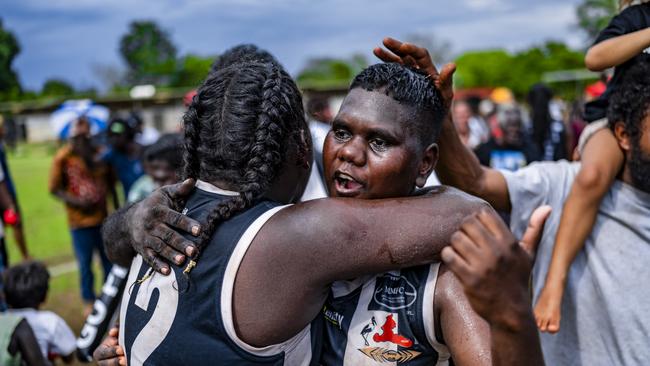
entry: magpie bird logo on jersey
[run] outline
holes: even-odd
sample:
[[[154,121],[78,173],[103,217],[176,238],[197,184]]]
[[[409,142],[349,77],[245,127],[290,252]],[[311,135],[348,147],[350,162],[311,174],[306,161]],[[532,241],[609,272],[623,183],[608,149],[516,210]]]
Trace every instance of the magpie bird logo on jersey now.
[[[368,336],[374,332],[371,339],[375,344],[386,343],[404,348],[408,348],[413,346],[412,340],[398,333],[397,328],[397,323],[394,318],[394,314],[388,314],[383,325],[378,327],[374,316],[372,317],[371,322],[364,327],[361,333],[367,347],[358,349],[363,354],[377,362],[394,362],[401,363],[409,361],[417,357],[421,352],[413,350],[388,349],[383,347],[371,347],[368,341]]]
[[[378,304],[378,309],[392,311],[406,308],[414,304],[417,298],[416,288],[403,276],[387,273],[376,279],[376,282],[373,300],[369,305],[369,310],[374,310]]]

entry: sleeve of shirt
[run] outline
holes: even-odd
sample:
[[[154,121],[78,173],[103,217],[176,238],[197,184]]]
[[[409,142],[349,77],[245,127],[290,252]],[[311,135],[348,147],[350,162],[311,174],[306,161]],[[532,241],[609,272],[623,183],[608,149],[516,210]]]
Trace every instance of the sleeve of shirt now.
[[[596,44],[606,40],[612,38],[636,31],[644,28],[643,14],[641,12],[639,6],[631,6],[621,11],[618,15],[614,16],[606,28],[601,31],[593,44]]]
[[[516,237],[522,237],[532,213],[537,207],[549,204],[557,215],[561,212],[564,200],[571,187],[576,170],[572,163],[565,161],[547,162],[534,163],[515,172],[501,171],[506,181],[512,209],[510,219],[511,230]]]
[[[73,353],[76,349],[76,337],[72,331],[63,319],[59,316],[53,313],[56,318],[56,323],[54,329],[54,334],[52,335],[52,339],[51,352],[64,356],[67,356]]]

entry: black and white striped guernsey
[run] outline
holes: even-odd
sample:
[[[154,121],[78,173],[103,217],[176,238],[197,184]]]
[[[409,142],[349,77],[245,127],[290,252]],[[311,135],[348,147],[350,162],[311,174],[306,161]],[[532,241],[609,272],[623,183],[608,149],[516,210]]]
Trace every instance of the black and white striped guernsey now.
[[[324,320],[324,338],[321,364],[331,366],[373,365],[380,366],[396,365],[411,366],[447,365],[450,355],[448,349],[437,340],[435,334],[435,321],[433,301],[438,274],[439,264],[432,264],[368,276],[349,281],[335,282],[322,312]]]
[[[183,269],[172,266],[173,270],[170,275],[151,274],[151,268],[138,256],[134,259],[122,303],[120,318],[120,343],[124,346],[128,364],[132,366],[147,365],[310,365],[313,349],[311,332],[316,332],[314,325],[308,326],[295,336],[283,343],[262,348],[252,347],[238,338],[234,327],[232,307],[232,295],[236,273],[247,249],[262,225],[274,214],[284,207],[268,201],[262,201],[219,225],[209,244],[203,250],[197,265],[188,276],[183,274]],[[199,180],[196,190],[189,199],[184,213],[202,222],[216,204],[236,193],[225,191]],[[318,337],[323,333],[319,328]]]

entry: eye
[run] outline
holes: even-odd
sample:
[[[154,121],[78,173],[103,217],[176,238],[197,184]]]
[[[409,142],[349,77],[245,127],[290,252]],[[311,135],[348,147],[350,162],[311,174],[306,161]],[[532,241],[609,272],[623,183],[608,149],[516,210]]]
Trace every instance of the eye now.
[[[351,135],[347,130],[340,128],[336,128],[333,130],[334,136],[337,141],[344,142],[350,139]]]
[[[387,141],[380,138],[374,138],[369,143],[371,148],[376,152],[383,152],[387,150],[389,146],[388,142]]]

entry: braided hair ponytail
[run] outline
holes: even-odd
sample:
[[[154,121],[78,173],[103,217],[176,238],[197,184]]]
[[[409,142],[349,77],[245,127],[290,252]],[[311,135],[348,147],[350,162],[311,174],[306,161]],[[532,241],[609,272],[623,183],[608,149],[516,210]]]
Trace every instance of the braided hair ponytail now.
[[[199,89],[183,119],[185,139],[184,164],[184,177],[224,184],[238,191],[239,195],[222,201],[208,214],[198,245],[199,253],[209,242],[219,223],[252,206],[268,191],[284,164],[289,146],[294,145],[300,156],[304,156],[310,148],[301,136],[308,132],[304,118],[300,93],[290,76],[277,63],[242,62],[211,73]],[[196,255],[185,270],[186,274],[196,263]]]

